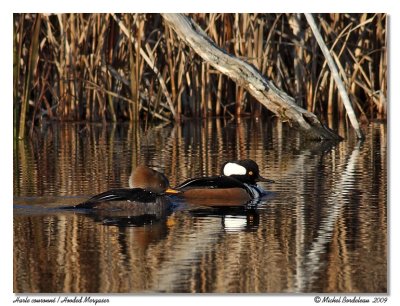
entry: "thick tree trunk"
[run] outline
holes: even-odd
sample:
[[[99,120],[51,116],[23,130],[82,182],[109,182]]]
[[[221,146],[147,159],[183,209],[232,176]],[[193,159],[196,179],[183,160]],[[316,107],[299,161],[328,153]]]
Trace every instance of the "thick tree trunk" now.
[[[218,70],[231,78],[237,83],[242,86],[262,104],[274,113],[284,121],[288,121],[292,125],[299,127],[301,131],[305,134],[307,138],[316,139],[332,139],[339,140],[342,138],[320,122],[318,118],[312,113],[305,110],[296,104],[293,98],[277,88],[274,84],[265,77],[253,66],[227,53],[216,45],[196,23],[188,17],[182,14],[161,14],[168,25],[172,27],[179,37],[199,55]]]

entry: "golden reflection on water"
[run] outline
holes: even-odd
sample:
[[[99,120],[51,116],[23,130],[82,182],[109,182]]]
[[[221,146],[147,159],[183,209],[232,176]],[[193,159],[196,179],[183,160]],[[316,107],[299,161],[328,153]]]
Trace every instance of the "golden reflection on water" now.
[[[120,125],[55,125],[44,128],[31,140],[16,142],[14,155],[14,292],[273,292],[387,292],[387,149],[385,124],[374,124],[369,127],[366,141],[360,145],[352,136],[335,146],[321,143],[306,143],[278,122],[273,124],[244,120],[238,124],[216,120],[200,123],[193,122],[175,126],[159,126],[145,131],[138,126]],[[87,196],[116,187],[127,186],[131,168],[142,162],[163,171],[174,185],[194,176],[217,174],[225,160],[251,158],[259,164],[262,175],[277,180],[275,184],[262,186],[275,193],[254,210],[215,210],[188,206],[169,210],[149,220],[128,216],[118,218],[60,210],[56,207],[79,203]]]

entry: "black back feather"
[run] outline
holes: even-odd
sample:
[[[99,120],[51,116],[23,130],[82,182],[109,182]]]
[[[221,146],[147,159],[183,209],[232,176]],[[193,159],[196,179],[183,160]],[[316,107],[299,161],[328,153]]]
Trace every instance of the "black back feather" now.
[[[89,209],[93,207],[93,204],[102,203],[100,202],[119,201],[144,202],[142,203],[154,202],[159,195],[155,193],[141,188],[133,188],[129,189],[123,188],[118,189],[112,189],[94,196],[86,201],[73,207],[74,208],[80,208],[85,209],[85,208]]]
[[[241,182],[233,177],[225,176],[215,176],[213,177],[205,177],[190,179],[176,187],[176,189],[183,191],[190,189],[197,188],[209,188],[213,189],[220,188],[242,188],[247,189],[246,185]]]

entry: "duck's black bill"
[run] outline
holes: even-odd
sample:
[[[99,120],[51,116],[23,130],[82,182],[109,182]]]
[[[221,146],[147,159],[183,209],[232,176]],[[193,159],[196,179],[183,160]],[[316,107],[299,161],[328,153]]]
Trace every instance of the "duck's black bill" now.
[[[257,181],[271,183],[275,183],[275,181],[270,179],[269,179],[259,176],[257,180]]]

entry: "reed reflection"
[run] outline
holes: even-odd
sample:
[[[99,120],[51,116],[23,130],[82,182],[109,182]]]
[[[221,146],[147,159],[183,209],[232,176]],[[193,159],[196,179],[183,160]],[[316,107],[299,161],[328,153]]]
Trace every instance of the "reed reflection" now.
[[[97,126],[87,125],[48,126],[37,132],[39,137],[17,143],[14,158],[14,203],[19,205],[14,211],[14,292],[315,292],[387,292],[387,154],[386,125],[371,124],[364,143],[360,145],[351,137],[338,144],[302,142],[291,130],[276,124],[243,120],[239,123],[216,120],[155,127],[147,131],[137,126],[121,125]],[[225,209],[199,206],[173,199],[171,208],[153,214],[155,218],[137,218],[140,214],[120,216],[60,211],[57,207],[80,203],[88,196],[114,188],[127,187],[132,168],[144,163],[163,172],[174,187],[189,178],[217,174],[225,161],[250,158],[256,161],[262,174],[277,181],[272,185],[261,183],[273,196],[258,203],[256,208],[242,207]]]

